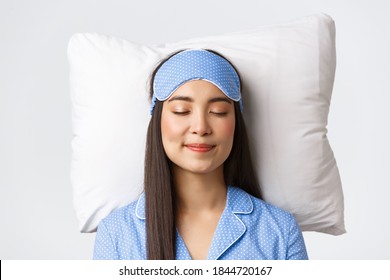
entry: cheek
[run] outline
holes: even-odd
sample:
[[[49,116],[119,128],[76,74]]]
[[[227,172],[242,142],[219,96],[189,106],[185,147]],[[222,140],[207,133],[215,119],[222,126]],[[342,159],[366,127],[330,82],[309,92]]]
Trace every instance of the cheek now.
[[[218,127],[219,127],[220,134],[227,140],[229,139],[231,141],[233,140],[235,128],[235,123],[234,119],[232,120],[221,123]]]
[[[180,124],[172,118],[167,117],[163,115],[162,114],[161,123],[161,130],[163,142],[166,141],[173,140],[177,137],[181,135],[182,130],[183,130]]]

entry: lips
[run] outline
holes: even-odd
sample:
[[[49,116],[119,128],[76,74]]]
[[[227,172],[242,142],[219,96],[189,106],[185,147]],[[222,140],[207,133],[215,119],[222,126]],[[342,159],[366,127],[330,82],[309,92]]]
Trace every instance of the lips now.
[[[215,145],[206,144],[202,143],[192,143],[190,144],[184,145],[189,149],[196,152],[207,152],[212,150],[215,146]]]

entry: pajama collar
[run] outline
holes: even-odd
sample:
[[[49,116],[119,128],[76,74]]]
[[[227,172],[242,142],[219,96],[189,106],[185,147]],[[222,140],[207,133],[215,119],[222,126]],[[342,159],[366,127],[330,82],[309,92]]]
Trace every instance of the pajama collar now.
[[[238,187],[227,186],[227,199],[225,208],[221,216],[210,247],[207,259],[217,259],[228,249],[239,240],[241,236],[245,233],[246,227],[239,216],[244,215],[251,214],[253,210],[253,204],[249,195]],[[145,194],[143,193],[138,200],[136,208],[136,215],[138,219],[145,220]],[[177,238],[176,243],[178,249],[185,249],[189,259],[191,258],[180,235],[177,230]]]

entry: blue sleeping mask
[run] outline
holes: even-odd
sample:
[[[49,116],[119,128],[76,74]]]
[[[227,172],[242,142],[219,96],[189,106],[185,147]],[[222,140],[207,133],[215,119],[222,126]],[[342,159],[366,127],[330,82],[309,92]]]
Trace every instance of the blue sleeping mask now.
[[[152,115],[156,100],[163,101],[167,100],[179,86],[188,81],[195,80],[205,80],[215,85],[230,99],[240,103],[240,108],[242,111],[242,105],[239,76],[231,64],[225,59],[220,56],[208,51],[199,49],[201,50],[186,50],[174,55],[162,64],[155,75],[153,86],[153,96],[150,111]]]

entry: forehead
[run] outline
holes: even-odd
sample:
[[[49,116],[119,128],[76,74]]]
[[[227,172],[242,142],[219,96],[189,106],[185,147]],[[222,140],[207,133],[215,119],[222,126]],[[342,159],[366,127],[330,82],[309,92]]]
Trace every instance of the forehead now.
[[[195,99],[198,97],[219,96],[223,97],[226,96],[217,86],[210,82],[205,80],[192,80],[186,82],[181,85],[175,90],[171,96],[171,98],[175,96],[181,95],[190,96],[194,98]]]

